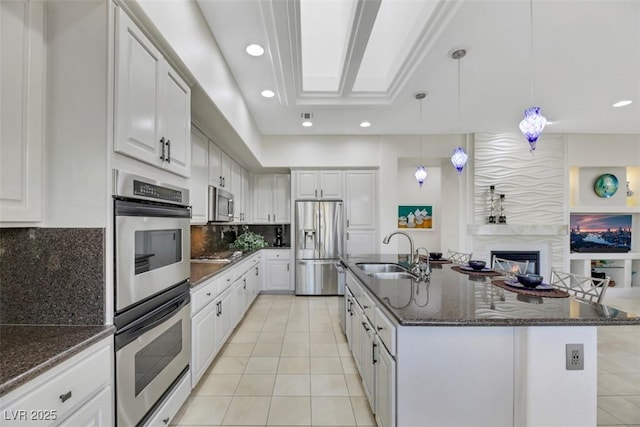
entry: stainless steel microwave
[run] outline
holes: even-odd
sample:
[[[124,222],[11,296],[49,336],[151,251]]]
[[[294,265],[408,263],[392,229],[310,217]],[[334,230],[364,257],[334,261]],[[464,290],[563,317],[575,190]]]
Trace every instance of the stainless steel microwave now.
[[[232,194],[226,191],[213,186],[208,186],[208,222],[228,222],[233,220],[234,212],[234,199]]]

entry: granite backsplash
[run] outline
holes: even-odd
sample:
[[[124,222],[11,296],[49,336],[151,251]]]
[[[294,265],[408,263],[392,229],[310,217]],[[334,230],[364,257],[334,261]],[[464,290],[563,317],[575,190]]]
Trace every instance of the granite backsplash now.
[[[105,317],[105,228],[2,228],[0,232],[0,323],[5,324],[93,325],[103,325]]]
[[[206,225],[191,225],[191,257],[194,258],[201,256],[224,252],[229,250],[229,244],[234,242],[237,236],[242,233],[243,225],[208,224]],[[260,225],[247,225],[250,231],[262,235],[270,247],[274,246],[276,241],[276,228],[282,228],[283,246],[290,247],[290,224],[278,225]]]

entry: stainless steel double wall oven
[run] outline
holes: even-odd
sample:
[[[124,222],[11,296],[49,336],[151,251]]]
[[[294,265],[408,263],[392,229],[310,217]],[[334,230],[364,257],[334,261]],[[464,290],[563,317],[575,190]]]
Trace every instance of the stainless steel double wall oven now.
[[[191,326],[190,321],[190,223],[189,190],[120,171],[114,171],[115,271],[115,308],[114,321],[116,328],[115,343],[116,397],[117,422],[119,427],[141,425],[189,371]]]

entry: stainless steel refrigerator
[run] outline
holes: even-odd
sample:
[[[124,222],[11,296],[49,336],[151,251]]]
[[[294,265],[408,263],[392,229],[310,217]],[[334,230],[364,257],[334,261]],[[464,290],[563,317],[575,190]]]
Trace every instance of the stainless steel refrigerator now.
[[[339,257],[343,252],[343,238],[344,234],[343,225],[343,202],[339,200],[327,200],[319,201],[297,200],[295,204],[295,259],[295,285],[296,295],[344,295],[344,288],[338,285],[338,270],[335,265],[340,263]]]

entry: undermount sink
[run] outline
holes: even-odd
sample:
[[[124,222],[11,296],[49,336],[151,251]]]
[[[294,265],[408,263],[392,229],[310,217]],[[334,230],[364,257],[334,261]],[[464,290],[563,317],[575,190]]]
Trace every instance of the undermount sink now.
[[[414,275],[405,271],[400,272],[385,272],[369,273],[370,276],[379,279],[387,280],[410,279],[417,279]]]
[[[404,267],[398,264],[390,263],[357,263],[355,265],[368,274],[375,273],[380,273],[403,272],[409,271]]]

